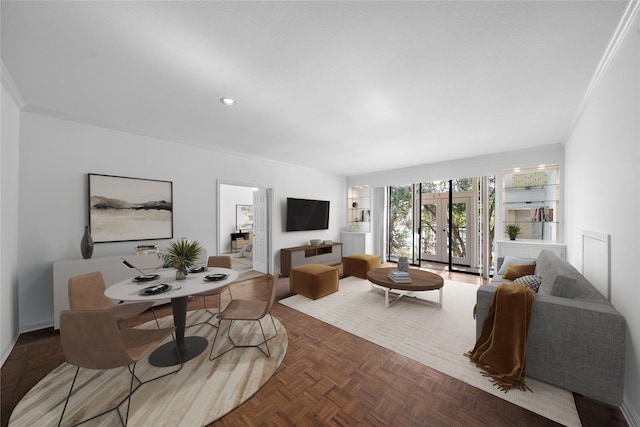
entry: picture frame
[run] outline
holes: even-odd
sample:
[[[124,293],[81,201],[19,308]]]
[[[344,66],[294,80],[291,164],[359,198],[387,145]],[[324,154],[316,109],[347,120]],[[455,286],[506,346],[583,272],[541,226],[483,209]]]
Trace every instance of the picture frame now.
[[[253,230],[253,205],[236,204],[236,228],[238,231],[245,230]]]
[[[92,238],[95,243],[169,239],[173,239],[173,205],[172,182],[167,181],[88,173],[88,200],[89,222]]]

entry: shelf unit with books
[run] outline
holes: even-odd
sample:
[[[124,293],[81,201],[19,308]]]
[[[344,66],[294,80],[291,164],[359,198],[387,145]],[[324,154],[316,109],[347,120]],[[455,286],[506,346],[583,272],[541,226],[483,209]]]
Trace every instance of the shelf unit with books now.
[[[560,194],[559,169],[557,165],[506,171],[504,175],[503,198],[504,216],[502,225],[515,224],[521,227],[521,231],[517,239],[543,240],[556,241],[559,237],[560,213]]]

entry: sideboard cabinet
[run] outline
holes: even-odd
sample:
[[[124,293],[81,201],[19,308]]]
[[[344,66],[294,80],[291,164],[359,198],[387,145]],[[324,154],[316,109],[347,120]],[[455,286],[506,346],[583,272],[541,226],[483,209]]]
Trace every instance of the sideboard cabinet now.
[[[245,247],[249,243],[253,242],[253,236],[251,232],[239,232],[237,233],[231,233],[231,252],[236,252]]]
[[[342,243],[337,242],[330,244],[312,245],[308,245],[281,249],[281,259],[280,266],[282,275],[289,276],[291,268],[307,264],[317,264],[334,265],[342,263]]]

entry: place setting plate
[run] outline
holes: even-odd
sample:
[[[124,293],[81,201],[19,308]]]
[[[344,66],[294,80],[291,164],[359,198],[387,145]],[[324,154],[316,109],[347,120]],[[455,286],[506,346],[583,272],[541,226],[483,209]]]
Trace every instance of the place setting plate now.
[[[195,266],[197,267],[192,267],[187,271],[190,273],[199,273],[203,272],[207,270],[206,267],[202,266]]]
[[[229,277],[228,276],[227,274],[217,273],[213,273],[215,274],[210,274],[204,277],[204,280],[207,281],[219,281],[224,280]]]
[[[137,282],[146,282],[155,280],[159,278],[160,276],[157,274],[150,274],[148,275],[142,275],[134,277],[134,279],[133,280]]]
[[[139,295],[144,296],[157,295],[162,294],[168,292],[172,290],[172,286],[167,284],[158,284],[156,285],[147,287],[139,291]]]

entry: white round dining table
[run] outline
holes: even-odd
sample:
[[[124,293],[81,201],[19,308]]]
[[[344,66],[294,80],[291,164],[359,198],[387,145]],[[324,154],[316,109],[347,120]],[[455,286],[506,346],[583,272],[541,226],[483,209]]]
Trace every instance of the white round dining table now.
[[[158,271],[158,278],[154,280],[139,282],[134,279],[129,279],[119,282],[107,287],[103,294],[117,303],[127,302],[152,301],[166,299],[171,299],[174,323],[176,330],[175,342],[169,342],[159,347],[151,353],[149,360],[150,364],[161,367],[172,366],[193,359],[204,351],[208,345],[207,338],[199,336],[185,336],[187,304],[189,296],[213,290],[227,285],[234,281],[238,278],[238,271],[226,268],[210,267],[202,272],[188,274],[185,280],[176,280],[176,270],[172,269]],[[148,295],[143,292],[144,289],[163,284],[167,285],[171,288],[163,293]],[[223,274],[228,276],[222,280],[212,281],[205,280],[205,277],[214,274]]]

